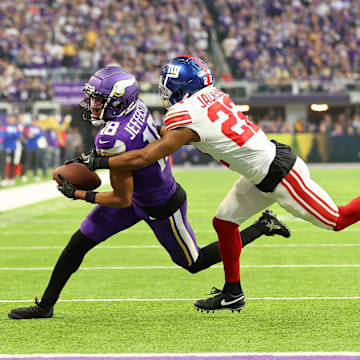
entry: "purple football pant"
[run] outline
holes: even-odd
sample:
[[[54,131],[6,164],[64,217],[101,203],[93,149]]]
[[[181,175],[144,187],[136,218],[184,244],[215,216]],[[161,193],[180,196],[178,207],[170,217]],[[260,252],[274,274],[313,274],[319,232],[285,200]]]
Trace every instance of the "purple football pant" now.
[[[138,207],[134,203],[131,207],[125,208],[113,208],[97,205],[88,215],[82,223],[80,228],[81,232],[89,238],[100,243],[115,234],[129,228],[143,219],[150,227],[160,243],[167,251],[175,263],[183,267],[189,267],[198,259],[198,247],[195,235],[187,219],[187,200],[185,202],[171,217],[161,220],[155,220],[147,215]]]

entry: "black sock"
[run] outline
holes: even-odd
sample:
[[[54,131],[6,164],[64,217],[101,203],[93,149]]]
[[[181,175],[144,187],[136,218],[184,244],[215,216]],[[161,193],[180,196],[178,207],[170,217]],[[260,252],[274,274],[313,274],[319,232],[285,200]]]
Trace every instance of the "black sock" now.
[[[61,291],[70,277],[79,267],[85,255],[91,248],[95,247],[98,243],[90,239],[84,235],[78,230],[72,237],[60,256],[54,268],[48,285],[43,295],[39,306],[46,307],[54,306],[59,297]]]
[[[226,282],[223,289],[223,292],[229,292],[234,295],[238,295],[242,293],[243,293],[240,281],[236,281],[238,282],[232,282],[230,283]]]
[[[217,263],[221,262],[221,258],[218,241],[216,241],[200,249],[199,250],[199,256],[197,260],[194,264],[189,267],[185,268],[192,273],[196,273],[209,267]]]
[[[257,223],[254,224],[245,229],[240,232],[242,244],[242,247],[244,247],[250,243],[252,242],[263,234],[263,232],[260,226],[259,227]]]

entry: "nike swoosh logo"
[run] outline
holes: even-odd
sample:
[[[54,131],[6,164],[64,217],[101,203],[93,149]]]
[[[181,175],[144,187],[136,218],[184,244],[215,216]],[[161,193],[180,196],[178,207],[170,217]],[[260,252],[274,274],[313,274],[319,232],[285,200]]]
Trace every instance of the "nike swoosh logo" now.
[[[105,141],[100,139],[99,142],[101,144],[109,143],[111,141]]]
[[[224,299],[221,300],[220,305],[223,306],[231,305],[232,304],[238,302],[238,301],[243,299],[243,297],[238,297],[240,298],[233,299],[235,300],[227,301]]]

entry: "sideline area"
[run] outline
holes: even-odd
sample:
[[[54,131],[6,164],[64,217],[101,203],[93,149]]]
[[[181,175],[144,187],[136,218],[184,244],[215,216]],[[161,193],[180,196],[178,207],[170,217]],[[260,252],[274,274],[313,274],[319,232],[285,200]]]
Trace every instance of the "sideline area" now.
[[[0,213],[6,211],[39,202],[63,196],[57,189],[56,186],[55,181],[51,180],[51,181],[40,182],[38,183],[14,187],[0,190]],[[102,185],[109,183],[109,179],[108,172],[98,172],[102,182]]]

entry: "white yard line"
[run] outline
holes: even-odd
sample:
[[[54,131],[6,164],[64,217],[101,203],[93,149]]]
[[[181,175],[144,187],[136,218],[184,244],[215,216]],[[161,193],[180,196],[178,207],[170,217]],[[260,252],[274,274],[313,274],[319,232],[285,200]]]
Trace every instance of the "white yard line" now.
[[[282,264],[270,264],[268,265],[242,265],[241,268],[260,268],[258,269],[267,268],[277,269],[300,268],[360,268],[360,264],[290,264],[286,265]],[[109,270],[170,270],[182,269],[178,266],[171,265],[169,266],[122,266],[84,267],[80,267],[78,271]],[[1,267],[0,271],[46,271],[53,270],[53,267]],[[223,268],[223,265],[214,265],[210,268]]]
[[[198,358],[202,359],[207,358],[231,359],[234,358],[246,360],[247,358],[254,360],[254,358],[270,360],[276,357],[282,357],[296,360],[298,358],[302,359],[307,358],[316,360],[317,359],[332,358],[335,360],[346,360],[349,356],[352,360],[355,356],[360,356],[360,352],[352,352],[348,351],[338,352],[302,352],[239,352],[225,353],[221,352],[205,353],[116,353],[94,354],[65,353],[37,354],[0,354],[0,359],[17,358],[28,359],[49,359],[54,358],[58,359],[67,358],[102,359],[140,359],[172,359],[170,358],[187,360],[188,359],[194,360]]]
[[[192,301],[196,301],[196,298],[122,298],[96,299],[90,298],[88,299],[59,299],[58,302],[173,302]],[[247,297],[246,300],[263,301],[289,301],[312,300],[360,300],[360,296],[339,296],[333,297],[329,296],[313,297]],[[0,303],[14,303],[33,302],[35,299],[0,299]]]

